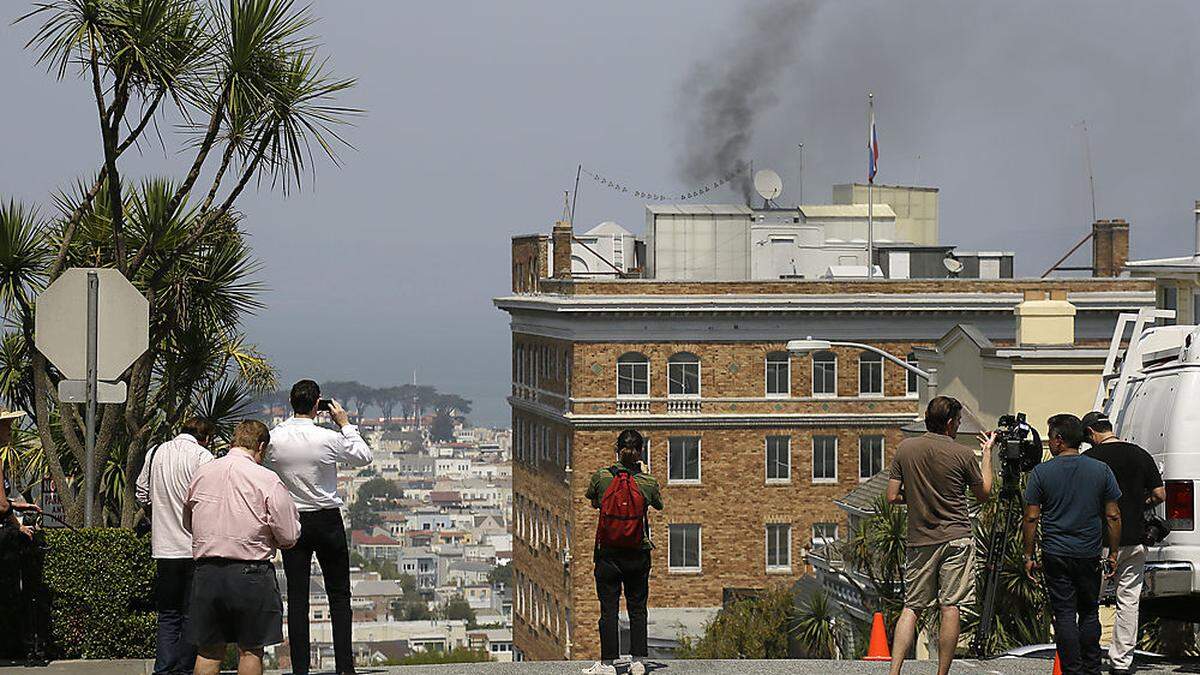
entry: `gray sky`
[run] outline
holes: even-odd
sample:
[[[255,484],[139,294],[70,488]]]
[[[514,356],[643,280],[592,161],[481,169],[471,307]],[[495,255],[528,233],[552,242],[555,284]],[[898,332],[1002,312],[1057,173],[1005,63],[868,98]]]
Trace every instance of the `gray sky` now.
[[[1191,251],[1191,201],[1199,197],[1195,166],[1199,48],[1193,36],[1200,9],[1195,2],[825,2],[793,16],[794,47],[760,34],[765,3],[703,2],[337,2],[318,0],[319,30],[336,71],[360,78],[345,102],[369,110],[349,135],[358,150],[345,152],[345,168],[321,167],[315,187],[288,198],[268,190],[248,191],[239,202],[264,269],[268,309],[248,321],[249,334],[273,357],[283,378],[354,379],[378,386],[407,382],[416,368],[420,381],[475,399],[479,422],[505,424],[510,345],[506,318],[489,300],[509,289],[509,235],[548,229],[561,210],[561,191],[571,187],[577,162],[643,190],[686,192],[681,165],[699,103],[681,94],[685,80],[702,65],[701,83],[745,64],[746,45],[767,44],[755,57],[768,63],[754,89],[755,119],[745,146],[757,167],[773,166],[785,177],[784,203],[796,196],[796,142],[805,144],[805,201],[827,200],[831,184],[864,178],[866,90],[875,91],[881,151],[879,181],[940,186],[942,240],[967,249],[1015,249],[1020,274],[1037,275],[1087,231],[1090,211],[1080,119],[1089,120],[1099,216],[1128,218],[1135,258]],[[21,50],[31,28],[4,24],[0,31],[6,143],[0,158],[0,196],[49,206],[48,195],[99,164],[98,133],[84,84],[53,81]],[[610,218],[640,232],[644,219],[641,203],[584,179],[575,218],[580,230]],[[148,147],[143,158],[125,162],[125,177],[150,174],[180,162]],[[733,191],[707,194],[709,201],[733,201]]]

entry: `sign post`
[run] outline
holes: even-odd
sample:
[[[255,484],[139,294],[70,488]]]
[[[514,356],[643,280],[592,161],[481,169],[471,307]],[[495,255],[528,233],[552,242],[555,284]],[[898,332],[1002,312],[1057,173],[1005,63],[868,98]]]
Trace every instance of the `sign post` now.
[[[94,509],[92,496],[95,488],[95,447],[97,400],[97,372],[99,279],[95,271],[88,271],[87,276],[87,298],[86,370],[85,451],[87,463],[85,476],[87,500],[85,504],[85,527],[94,527]]]
[[[125,403],[128,388],[121,379],[126,370],[148,349],[149,303],[118,270],[109,268],[72,268],[67,270],[38,296],[35,317],[35,345],[64,376],[58,385],[59,398],[64,403],[83,403],[85,407],[85,527],[95,526],[94,497],[96,482],[96,420],[98,403]]]

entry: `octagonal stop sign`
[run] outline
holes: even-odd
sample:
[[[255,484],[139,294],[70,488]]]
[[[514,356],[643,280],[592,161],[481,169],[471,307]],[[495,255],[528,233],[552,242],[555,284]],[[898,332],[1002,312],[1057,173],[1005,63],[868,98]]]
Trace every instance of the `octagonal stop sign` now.
[[[97,378],[102,381],[115,381],[148,347],[149,310],[148,301],[118,270],[110,268],[72,268],[67,270],[38,296],[36,303],[35,324],[35,346],[70,380],[85,380],[87,375],[87,294],[88,272],[96,272],[98,279],[97,328]]]

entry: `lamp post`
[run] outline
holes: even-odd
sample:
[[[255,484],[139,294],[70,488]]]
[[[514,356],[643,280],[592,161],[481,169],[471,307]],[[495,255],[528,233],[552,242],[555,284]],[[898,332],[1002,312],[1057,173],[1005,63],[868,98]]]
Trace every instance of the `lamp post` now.
[[[936,371],[925,371],[883,350],[868,344],[848,341],[836,341],[816,339],[809,336],[804,339],[789,340],[786,347],[790,353],[801,355],[828,350],[834,347],[844,347],[857,349],[876,354],[914,374],[926,382],[925,391],[926,395],[921,403],[926,403],[937,395],[937,382]]]

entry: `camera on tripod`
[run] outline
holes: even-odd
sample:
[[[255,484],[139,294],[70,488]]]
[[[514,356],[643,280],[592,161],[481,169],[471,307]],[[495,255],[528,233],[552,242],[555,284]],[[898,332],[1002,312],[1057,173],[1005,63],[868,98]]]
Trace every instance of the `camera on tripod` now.
[[[1000,462],[1001,488],[986,540],[987,544],[984,572],[983,604],[980,613],[980,620],[972,644],[972,652],[978,657],[984,656],[990,642],[995,616],[995,601],[1005,554],[1009,550],[1008,543],[1017,533],[1023,507],[1020,492],[1020,481],[1023,474],[1032,471],[1041,461],[1043,454],[1042,441],[1037,431],[1027,423],[1025,413],[1005,414],[999,418],[994,445]]]
[[[1021,412],[1015,415],[1007,414],[1000,417],[998,423],[996,442],[1001,469],[1001,477],[1006,485],[1014,485],[1019,482],[1020,475],[1033,470],[1041,461],[1043,454],[1042,441],[1037,431],[1027,423],[1025,413]]]

